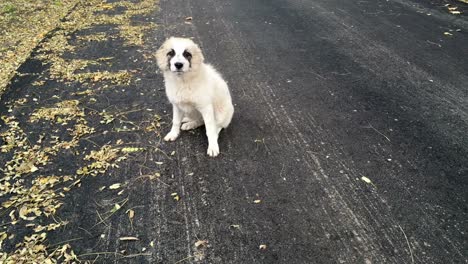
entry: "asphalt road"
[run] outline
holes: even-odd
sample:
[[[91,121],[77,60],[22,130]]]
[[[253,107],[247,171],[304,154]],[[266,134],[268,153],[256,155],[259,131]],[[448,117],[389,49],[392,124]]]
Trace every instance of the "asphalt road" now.
[[[466,45],[468,41],[466,20],[454,18],[443,10],[406,1],[279,1],[205,1],[162,1],[161,14],[164,25],[173,26],[163,34],[193,36],[200,43],[207,57],[226,77],[232,90],[237,111],[232,125],[221,137],[222,157],[212,162],[191,158],[178,166],[183,171],[196,170],[199,177],[194,180],[180,179],[191,198],[184,211],[188,251],[195,236],[210,240],[208,263],[413,263],[465,263],[468,258],[467,216],[468,180],[468,110]],[[193,137],[184,137],[177,145],[189,158],[193,150]],[[193,26],[188,27],[181,23],[186,16],[193,16]],[[463,30],[448,38],[443,32],[459,29]],[[228,230],[230,224],[240,224],[241,230]],[[373,185],[360,180],[364,176],[369,178]],[[259,250],[259,244],[267,244],[267,250]],[[261,204],[251,204],[256,199],[262,199]]]
[[[221,156],[213,159],[206,156],[206,141],[203,128],[193,133],[185,133],[174,143],[162,143],[161,148],[175,153],[170,162],[164,164],[161,181],[134,184],[131,189],[132,203],[138,210],[131,231],[126,216],[110,218],[108,228],[103,227],[109,239],[97,247],[101,252],[113,252],[123,248],[117,237],[132,234],[144,241],[155,241],[156,247],[146,247],[150,255],[117,260],[105,257],[98,260],[104,263],[403,263],[468,263],[468,63],[466,50],[468,25],[467,17],[450,15],[442,3],[418,3],[407,0],[348,1],[328,0],[207,0],[187,1],[161,0],[155,19],[159,25],[150,48],[155,51],[165,38],[171,36],[193,37],[203,50],[207,61],[215,66],[228,81],[236,108],[232,125],[220,135]],[[134,90],[118,95],[107,94],[111,104],[142,105],[167,112],[163,119],[170,123],[170,107],[164,97],[162,76],[152,73],[137,88],[148,93],[141,98]],[[90,216],[96,208],[89,198],[99,199],[97,188],[110,179],[96,177],[84,183],[84,190],[74,196],[70,210],[76,221],[69,230],[61,231],[71,237],[96,223]],[[99,234],[73,243],[76,252],[95,251]],[[142,160],[136,159],[113,177],[130,180]],[[202,239],[208,242],[199,248],[194,244]],[[171,195],[174,191],[182,198],[176,202]],[[127,137],[142,140],[143,136],[135,134]],[[147,66],[156,71],[155,64]],[[145,160],[147,167],[155,166]],[[188,24],[186,17],[193,18]]]

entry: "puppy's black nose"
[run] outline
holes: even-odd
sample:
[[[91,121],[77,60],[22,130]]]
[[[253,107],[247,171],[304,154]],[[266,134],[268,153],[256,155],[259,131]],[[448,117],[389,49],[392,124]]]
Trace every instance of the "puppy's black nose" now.
[[[178,63],[174,63],[174,66],[177,67],[175,68],[179,70],[183,67],[183,63],[177,62]]]

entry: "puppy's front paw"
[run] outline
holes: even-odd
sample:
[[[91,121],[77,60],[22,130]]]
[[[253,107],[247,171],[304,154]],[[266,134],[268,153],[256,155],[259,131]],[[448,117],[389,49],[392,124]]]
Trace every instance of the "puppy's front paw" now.
[[[178,135],[178,133],[172,131],[168,133],[164,138],[165,141],[175,141],[177,139]]]
[[[218,144],[210,144],[208,147],[207,154],[212,157],[214,157],[218,156],[219,152],[219,148]]]

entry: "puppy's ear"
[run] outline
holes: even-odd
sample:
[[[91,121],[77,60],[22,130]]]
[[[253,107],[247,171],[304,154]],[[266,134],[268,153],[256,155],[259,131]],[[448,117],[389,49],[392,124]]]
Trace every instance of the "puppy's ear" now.
[[[194,44],[192,48],[191,47],[192,57],[191,64],[194,69],[203,63],[204,63],[204,57],[201,50],[197,44]]]
[[[170,51],[170,42],[172,38],[172,37],[165,41],[157,51],[155,55],[156,55],[156,58],[158,66],[162,71],[164,71],[168,70],[168,58],[167,53],[171,52]]]

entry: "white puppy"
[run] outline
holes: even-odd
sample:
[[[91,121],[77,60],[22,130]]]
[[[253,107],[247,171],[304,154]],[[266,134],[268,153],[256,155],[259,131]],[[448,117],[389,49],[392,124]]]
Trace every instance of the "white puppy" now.
[[[165,136],[164,140],[168,141],[172,141],[176,140],[180,133],[180,129],[185,130],[193,129],[205,124],[206,132],[208,139],[208,146],[207,155],[214,157],[219,154],[218,135],[221,129],[227,127],[231,121],[234,110],[227,84],[216,70],[210,65],[204,63],[204,58],[200,49],[192,40],[184,38],[176,38],[172,37],[165,41],[156,54],[158,65],[164,75],[166,94],[173,107],[173,120],[172,127],[169,133]]]

